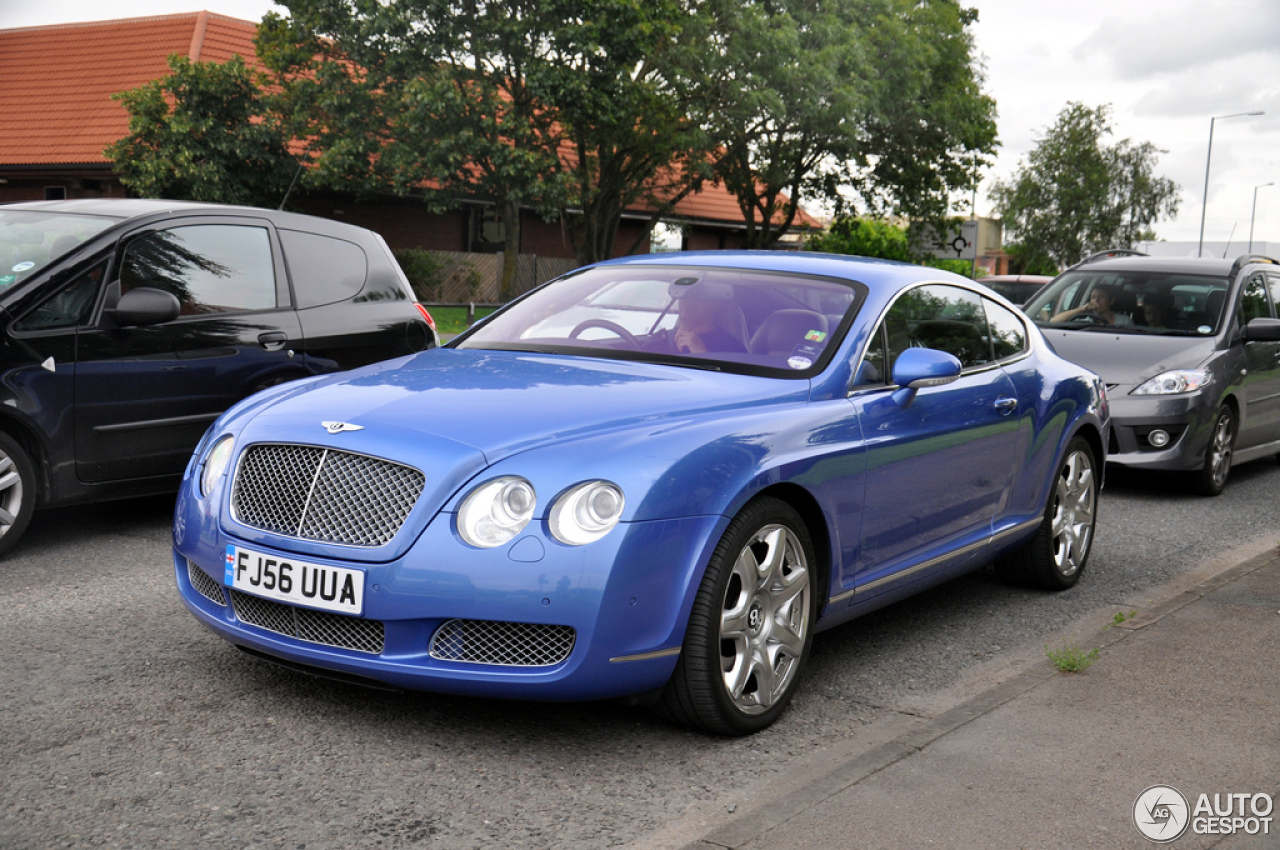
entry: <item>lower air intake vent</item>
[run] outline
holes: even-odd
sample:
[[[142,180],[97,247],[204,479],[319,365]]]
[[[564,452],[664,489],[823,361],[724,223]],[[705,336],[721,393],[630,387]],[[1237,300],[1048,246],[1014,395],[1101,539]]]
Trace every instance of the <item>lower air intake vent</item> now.
[[[507,666],[547,666],[557,664],[568,657],[574,646],[577,632],[571,627],[567,626],[472,620],[451,620],[444,623],[436,632],[431,642],[430,655],[439,660]]]
[[[307,642],[342,648],[377,655],[384,650],[384,626],[382,622],[292,606],[231,590],[232,606],[237,618],[248,624]]]

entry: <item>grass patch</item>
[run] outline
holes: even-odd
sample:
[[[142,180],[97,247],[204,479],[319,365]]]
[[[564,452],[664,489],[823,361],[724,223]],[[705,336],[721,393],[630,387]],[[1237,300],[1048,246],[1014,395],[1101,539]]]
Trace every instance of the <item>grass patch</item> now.
[[[1133,618],[1138,614],[1137,610],[1131,610],[1127,612],[1123,611],[1118,611],[1113,617],[1111,622],[1102,628],[1109,628],[1113,625],[1119,625]]]
[[[460,306],[426,306],[435,321],[438,332],[442,335],[456,335],[467,329],[467,308]],[[475,315],[477,319],[492,313],[497,308],[487,307],[475,307]]]
[[[1099,650],[1096,648],[1086,651],[1072,644],[1064,642],[1060,647],[1052,650],[1046,643],[1046,654],[1060,672],[1069,673],[1084,672],[1099,656]]]

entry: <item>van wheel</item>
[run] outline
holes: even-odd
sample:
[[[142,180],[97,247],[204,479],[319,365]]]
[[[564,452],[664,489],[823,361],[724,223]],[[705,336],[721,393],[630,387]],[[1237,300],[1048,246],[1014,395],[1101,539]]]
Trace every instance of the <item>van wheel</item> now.
[[[0,432],[0,554],[5,553],[14,546],[26,530],[34,511],[37,492],[34,467],[27,453],[18,442],[7,434]]]
[[[1219,411],[1213,426],[1208,446],[1206,447],[1203,468],[1190,474],[1189,482],[1193,492],[1210,497],[1220,495],[1225,488],[1230,474],[1236,428],[1235,417],[1231,407],[1224,405]]]

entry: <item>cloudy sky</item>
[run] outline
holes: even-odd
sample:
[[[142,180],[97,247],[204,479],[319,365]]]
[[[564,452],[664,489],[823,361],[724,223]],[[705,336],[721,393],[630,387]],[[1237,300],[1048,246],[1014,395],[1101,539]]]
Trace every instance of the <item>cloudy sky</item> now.
[[[1195,242],[1199,238],[1211,117],[1261,110],[1265,115],[1215,121],[1205,231],[1206,242],[1231,240],[1232,254],[1243,250],[1248,240],[1255,187],[1275,181],[1276,185],[1258,189],[1254,240],[1280,243],[1280,3],[1275,0],[1075,0],[1069,3],[1046,0],[966,0],[980,15],[974,32],[987,69],[986,89],[999,104],[1000,155],[985,179],[1007,179],[1068,102],[1077,100],[1088,106],[1111,105],[1116,140],[1149,141],[1163,151],[1157,171],[1180,184],[1181,200],[1178,218],[1155,225],[1160,239]],[[118,0],[108,6],[86,0],[0,0],[0,28],[193,11],[200,9],[257,21],[270,9],[283,10],[268,0]],[[980,191],[977,213],[990,214],[990,204]]]

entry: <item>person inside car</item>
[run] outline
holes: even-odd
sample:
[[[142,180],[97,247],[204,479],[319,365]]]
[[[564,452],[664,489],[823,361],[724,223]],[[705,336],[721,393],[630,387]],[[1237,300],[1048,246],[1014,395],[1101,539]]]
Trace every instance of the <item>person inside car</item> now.
[[[1130,326],[1134,324],[1132,319],[1128,314],[1114,311],[1115,297],[1114,287],[1102,284],[1094,288],[1087,303],[1080,307],[1060,312],[1052,317],[1051,322],[1057,323],[1070,321],[1084,314],[1090,315],[1099,319],[1102,323],[1119,326]]]

